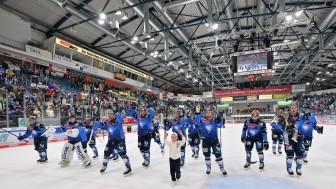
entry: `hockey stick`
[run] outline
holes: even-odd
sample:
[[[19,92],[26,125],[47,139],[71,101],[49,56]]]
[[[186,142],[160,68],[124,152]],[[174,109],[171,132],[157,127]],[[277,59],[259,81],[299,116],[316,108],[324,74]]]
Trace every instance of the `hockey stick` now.
[[[2,128],[0,129],[3,130],[16,137],[20,137],[16,135],[9,131]],[[28,143],[30,142],[24,139],[22,140],[25,141],[27,143]]]
[[[216,100],[216,92],[214,86],[214,77],[212,74],[212,86],[211,84],[212,88],[212,93],[214,97],[215,102],[215,107],[216,113],[217,115],[215,116],[218,116],[217,104],[216,103],[217,103]],[[219,130],[220,130],[220,145],[222,148],[222,127],[224,126],[221,126]],[[212,70],[213,71],[211,66],[211,71],[213,74]]]

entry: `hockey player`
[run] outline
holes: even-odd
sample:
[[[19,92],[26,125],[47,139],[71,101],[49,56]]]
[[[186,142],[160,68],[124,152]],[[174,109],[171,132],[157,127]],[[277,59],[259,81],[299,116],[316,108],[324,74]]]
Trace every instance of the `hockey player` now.
[[[65,167],[69,165],[73,157],[73,152],[76,151],[78,157],[83,163],[83,167],[87,168],[91,166],[91,161],[89,157],[87,155],[84,150],[87,146],[81,146],[87,144],[87,138],[85,132],[83,128],[83,123],[79,122],[76,121],[76,115],[72,114],[71,115],[68,122],[62,126],[55,129],[56,128],[49,128],[46,132],[47,136],[53,133],[61,133],[65,132],[69,141],[64,144],[61,155],[62,159],[60,162],[61,167]]]
[[[133,118],[138,124],[138,147],[144,159],[144,161],[141,165],[146,168],[149,166],[150,162],[150,150],[151,138],[152,138],[151,134],[153,129],[151,125],[155,114],[153,109],[151,108],[147,109],[142,107],[141,112],[139,117],[135,110],[135,106],[134,103],[130,109],[128,109],[127,114]]]
[[[37,160],[37,163],[42,163],[40,164],[46,163],[48,162],[47,153],[47,143],[48,139],[47,136],[43,135],[43,134],[45,131],[46,130],[44,125],[40,123],[37,122],[37,117],[35,116],[30,116],[29,119],[29,123],[30,123],[24,135],[18,137],[18,140],[23,140],[28,137],[31,136],[34,138],[34,146],[36,151],[38,152],[40,159]]]
[[[276,150],[277,144],[278,142],[278,153],[281,154],[282,154],[283,137],[283,133],[282,126],[278,123],[280,122],[284,122],[283,113],[283,109],[279,108],[277,112],[277,114],[274,118],[271,123],[272,131],[272,142],[273,140],[272,148],[273,154],[276,154]]]
[[[285,148],[286,156],[286,163],[287,171],[290,176],[294,175],[294,173],[292,169],[292,165],[294,158],[294,154],[296,157],[295,156],[296,164],[296,172],[298,176],[302,175],[302,171],[303,155],[304,151],[303,136],[303,132],[302,128],[303,124],[303,114],[298,113],[298,107],[296,102],[293,102],[290,106],[290,112],[284,112],[285,123],[282,124],[284,133]]]
[[[108,141],[106,145],[106,147],[104,151],[104,155],[103,166],[100,171],[102,174],[106,170],[109,159],[110,154],[115,150],[117,150],[119,155],[120,155],[124,162],[126,167],[126,169],[122,175],[126,176],[130,175],[132,171],[129,159],[127,155],[126,145],[125,140],[125,136],[123,130],[122,121],[123,123],[123,118],[120,113],[114,113],[113,110],[108,110],[108,118],[105,122],[99,121],[96,122],[96,128],[100,128],[105,130],[108,131]]]
[[[242,131],[241,141],[245,144],[246,156],[246,163],[243,168],[249,168],[251,164],[251,152],[254,146],[254,144],[256,145],[256,149],[258,153],[260,165],[259,166],[259,170],[263,170],[264,168],[264,156],[263,149],[268,150],[269,146],[269,144],[267,140],[267,133],[266,126],[265,122],[260,119],[259,115],[259,111],[255,110],[253,110],[251,116],[251,118],[245,121]]]
[[[155,116],[153,122],[153,131],[152,136],[155,142],[159,144],[161,151],[161,153],[164,153],[164,148],[165,146],[162,142],[161,144],[159,129],[159,120],[157,116]]]
[[[308,163],[307,157],[308,155],[309,148],[310,148],[312,144],[313,134],[313,130],[316,130],[318,134],[323,134],[323,126],[317,126],[316,123],[315,117],[309,113],[306,113],[304,117],[302,129],[303,131],[303,136],[304,140],[303,142],[305,147],[305,151],[303,155],[303,161],[304,163]]]
[[[92,150],[94,154],[95,155],[91,158],[95,159],[93,160],[98,159],[98,151],[95,145],[96,145],[96,132],[94,130],[94,125],[92,124],[91,117],[88,113],[85,118],[84,125],[83,125],[84,127],[83,128],[86,134],[87,139],[91,141],[88,141],[89,145]],[[86,153],[87,153],[87,149],[84,149]],[[86,146],[88,145],[83,145]]]
[[[211,148],[212,150],[212,154],[214,154],[216,158],[216,162],[217,162],[223,175],[227,175],[227,173],[225,169],[224,170],[224,165],[221,152],[221,145],[219,141],[218,134],[218,128],[222,128],[225,121],[223,117],[223,113],[220,113],[215,119],[215,116],[213,110],[209,108],[207,108],[205,114],[203,118],[204,113],[202,112],[196,112],[195,121],[196,124],[199,128],[201,135],[203,154],[205,157],[205,163],[207,168],[206,173],[206,174],[210,174],[211,170]]]
[[[187,121],[186,121],[188,128],[188,141],[190,146],[192,150],[192,157],[196,158],[197,159],[199,155],[199,147],[201,139],[200,138],[200,134],[199,129],[195,124],[195,117],[192,117],[190,110],[187,114]]]
[[[168,131],[172,128],[172,132],[178,133],[179,129],[180,130],[183,132],[183,136],[186,136],[185,124],[185,120],[182,116],[181,118],[180,111],[179,113],[178,111],[174,113],[174,119],[170,121],[166,119],[164,121],[165,130]],[[180,166],[184,166],[185,162],[185,154],[186,142],[185,144],[181,146],[181,155]],[[181,141],[182,139],[182,135],[178,134],[178,140]]]

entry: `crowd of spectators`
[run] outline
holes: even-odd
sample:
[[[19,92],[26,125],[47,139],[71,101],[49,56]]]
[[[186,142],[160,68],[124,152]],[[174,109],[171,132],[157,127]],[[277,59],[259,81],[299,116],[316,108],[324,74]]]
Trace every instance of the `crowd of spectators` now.
[[[315,94],[313,95],[298,95],[293,98],[293,100],[295,100],[299,102],[299,107],[301,108],[305,108],[309,107],[313,113],[322,115],[329,114],[335,114],[336,112],[336,105],[335,98],[336,94],[334,93],[323,93],[320,95]]]

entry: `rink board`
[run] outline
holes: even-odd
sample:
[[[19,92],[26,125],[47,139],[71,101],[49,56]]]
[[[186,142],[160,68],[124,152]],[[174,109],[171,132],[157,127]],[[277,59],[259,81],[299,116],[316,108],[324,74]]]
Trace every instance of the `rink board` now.
[[[26,141],[27,139],[28,143],[23,141],[18,141],[17,137],[5,131],[1,130],[0,133],[0,149],[3,148],[15,147],[19,146],[32,145],[34,140],[33,140],[32,136],[29,137],[25,139]],[[56,133],[49,137],[48,140],[49,143],[54,142],[66,141],[67,139],[65,132],[63,133]],[[26,128],[24,127],[21,127],[17,128],[11,128],[5,129],[18,136],[19,136],[23,135],[26,131]],[[137,125],[131,125],[131,131],[132,133],[137,132]],[[124,125],[123,127],[124,133],[127,133],[127,125]],[[102,134],[97,134],[98,137],[102,137],[104,135]],[[107,133],[105,132],[104,136],[107,136]]]

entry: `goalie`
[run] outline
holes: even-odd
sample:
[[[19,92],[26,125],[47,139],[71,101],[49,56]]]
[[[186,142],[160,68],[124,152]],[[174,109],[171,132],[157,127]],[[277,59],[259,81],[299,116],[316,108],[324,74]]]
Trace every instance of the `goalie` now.
[[[91,166],[91,161],[87,154],[86,154],[84,149],[86,149],[87,141],[88,140],[86,136],[85,132],[81,126],[84,125],[80,122],[76,122],[76,115],[72,114],[70,117],[68,122],[62,126],[57,128],[51,128],[46,131],[44,135],[46,136],[50,136],[54,133],[61,133],[66,132],[67,137],[69,141],[65,143],[62,150],[61,155],[62,160],[58,163],[62,166],[60,167],[65,167],[69,165],[73,157],[73,154],[75,150],[76,152],[78,157],[83,163],[83,167],[87,168]]]

